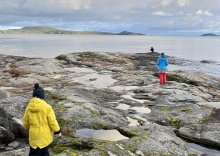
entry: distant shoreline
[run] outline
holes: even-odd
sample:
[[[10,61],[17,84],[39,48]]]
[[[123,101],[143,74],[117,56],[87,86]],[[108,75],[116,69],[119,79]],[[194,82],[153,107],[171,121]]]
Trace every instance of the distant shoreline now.
[[[124,31],[123,31],[119,33],[104,32],[94,31],[75,31],[59,29],[49,27],[37,26],[30,26],[28,27],[24,27],[20,29],[14,29],[4,30],[0,30],[0,34],[63,34],[80,35],[146,35],[144,34],[134,32]]]
[[[200,36],[219,36],[213,33],[206,33],[208,34],[203,34]]]

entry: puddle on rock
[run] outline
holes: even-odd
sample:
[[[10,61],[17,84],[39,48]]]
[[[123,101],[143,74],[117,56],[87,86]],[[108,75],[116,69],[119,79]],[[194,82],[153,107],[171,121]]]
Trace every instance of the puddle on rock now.
[[[44,90],[50,91],[55,90],[51,87],[45,87]]]
[[[64,75],[59,74],[57,75],[56,75],[50,78],[57,79],[61,79],[67,77]]]
[[[127,110],[131,107],[129,105],[125,104],[120,104],[116,107],[114,108],[118,109],[123,110]]]
[[[76,130],[75,135],[76,136],[82,136],[86,137],[99,139],[101,140],[116,141],[127,139],[129,139],[129,138],[122,135],[116,130],[102,130],[86,129],[78,129],[80,130]]]
[[[212,107],[218,109],[220,108],[220,102],[206,102],[202,103],[199,103],[199,105],[210,107]]]
[[[138,121],[139,120],[141,120],[145,122],[146,124],[147,120],[146,119],[139,116],[140,115],[146,113],[150,113],[151,111],[149,108],[145,107],[130,107],[129,105],[125,104],[120,104],[116,107],[114,108],[122,110],[127,110],[134,111],[134,113],[137,113],[136,112],[140,114],[136,114],[133,115],[135,119],[128,117],[126,117],[129,122],[130,122],[128,126],[138,126],[140,125]]]
[[[131,95],[122,95],[122,97],[128,99],[139,102],[140,103],[149,102],[149,100],[141,100],[133,98],[132,97]]]
[[[92,69],[86,68],[75,67],[73,68],[63,68],[66,70],[71,72],[80,73],[95,73],[96,71]]]
[[[15,87],[0,87],[0,90],[4,90],[17,89]]]
[[[99,74],[99,73],[92,69],[86,68],[75,67],[73,68],[65,68],[65,70],[73,72],[79,75],[77,77],[76,75],[71,79],[75,82],[77,82],[86,85],[90,87],[105,88],[106,88],[114,84],[117,80],[113,79],[111,73],[107,73],[106,71],[101,72],[104,74]]]
[[[220,153],[220,151],[213,149],[207,148],[194,143],[186,143],[186,147],[190,148],[203,152],[205,156],[210,156],[219,155]]]
[[[117,92],[129,91],[134,90],[138,88],[138,86],[114,86],[109,88]]]
[[[125,104],[119,104],[116,108],[115,106],[116,109],[127,110],[134,111],[141,114],[146,113],[150,113],[151,111],[152,110],[146,107],[136,107],[138,106],[134,107],[130,107],[129,105]]]
[[[130,122],[128,126],[139,126],[140,125],[137,120],[133,119],[129,117],[126,117],[129,122]]]
[[[143,120],[142,121],[146,122],[148,121],[144,118],[139,116],[139,115],[135,115],[133,116],[139,120]]]
[[[109,86],[113,85],[117,80],[114,79],[110,76],[112,75],[102,75],[97,73],[93,73],[91,74],[87,74],[83,76],[73,78],[73,81],[83,84],[88,85],[86,86],[91,86],[99,88],[107,88]]]
[[[132,107],[128,109],[130,110],[134,110],[139,113],[142,114],[146,113],[150,113],[151,111],[149,108],[145,107]]]

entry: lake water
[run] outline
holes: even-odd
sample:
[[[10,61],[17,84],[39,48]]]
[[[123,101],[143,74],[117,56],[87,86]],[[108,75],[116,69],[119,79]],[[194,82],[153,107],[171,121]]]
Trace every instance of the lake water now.
[[[143,53],[150,52],[150,47],[154,47],[156,52],[165,52],[165,54],[176,57],[193,61],[193,63],[187,61],[183,64],[184,70],[193,70],[202,72],[216,76],[220,78],[220,54],[219,49],[220,41],[220,37],[205,37],[199,36],[195,37],[191,36],[130,36],[108,35],[74,35],[32,34],[0,34],[0,53],[3,54],[32,57],[53,58],[61,54],[64,54],[76,52],[92,51],[97,52],[114,52],[137,53]],[[202,64],[198,61],[207,60],[212,62],[208,64]]]

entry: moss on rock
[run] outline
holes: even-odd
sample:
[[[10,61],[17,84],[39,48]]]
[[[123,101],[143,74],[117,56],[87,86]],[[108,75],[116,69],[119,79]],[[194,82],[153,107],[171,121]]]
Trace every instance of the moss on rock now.
[[[58,94],[52,93],[51,93],[47,91],[46,93],[46,97],[55,101],[55,102],[59,102],[67,99],[66,98],[66,97]]]

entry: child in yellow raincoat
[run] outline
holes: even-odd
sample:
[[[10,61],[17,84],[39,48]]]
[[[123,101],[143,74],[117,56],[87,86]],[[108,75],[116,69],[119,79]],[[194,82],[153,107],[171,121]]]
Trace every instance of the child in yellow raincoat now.
[[[23,123],[26,128],[29,132],[29,141],[30,149],[29,156],[49,156],[48,146],[53,140],[53,135],[57,133],[58,137],[62,136],[58,122],[57,122],[55,114],[52,107],[44,101],[45,93],[44,89],[40,87],[38,83],[37,82],[34,86],[33,94],[33,98],[30,100],[25,112],[23,119]]]

